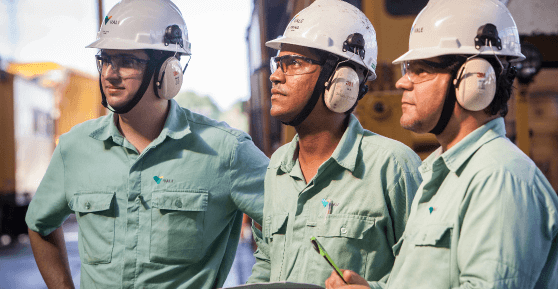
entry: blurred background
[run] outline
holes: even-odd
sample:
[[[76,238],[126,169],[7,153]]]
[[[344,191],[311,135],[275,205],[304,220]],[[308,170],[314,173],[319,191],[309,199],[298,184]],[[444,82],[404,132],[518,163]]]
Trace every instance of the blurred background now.
[[[86,45],[94,41],[99,27],[99,22],[118,1],[114,0],[50,1],[0,0],[0,135],[0,279],[0,288],[46,288],[35,264],[29,244],[24,217],[27,207],[45,171],[59,136],[77,124],[106,114],[107,110],[101,105],[97,71],[94,60],[97,49],[85,49]],[[231,126],[248,132],[258,147],[269,157],[281,145],[291,140],[295,132],[270,116],[269,58],[277,52],[266,48],[264,43],[282,34],[289,21],[301,10],[311,4],[312,0],[211,0],[197,1],[175,0],[185,19],[192,48],[192,59],[184,77],[183,87],[176,99],[181,106],[215,119],[226,121]],[[508,6],[518,26],[524,55],[528,58],[518,65],[519,73],[506,122],[507,136],[534,160],[556,190],[558,185],[558,55],[555,51],[558,44],[558,7],[555,0],[501,1]],[[409,32],[415,17],[426,4],[428,0],[346,0],[366,13],[376,30],[379,51],[378,56],[377,80],[368,83],[370,90],[354,112],[366,129],[403,142],[424,158],[439,146],[433,135],[417,135],[399,127],[401,91],[395,89],[395,83],[401,75],[399,66],[392,66],[391,61],[407,51]],[[239,245],[235,262],[224,287],[244,283],[251,272],[253,246],[250,233],[246,231]],[[73,214],[64,225],[65,234],[74,283],[79,286],[79,259],[77,245],[77,224]],[[251,221],[245,217],[245,225]]]

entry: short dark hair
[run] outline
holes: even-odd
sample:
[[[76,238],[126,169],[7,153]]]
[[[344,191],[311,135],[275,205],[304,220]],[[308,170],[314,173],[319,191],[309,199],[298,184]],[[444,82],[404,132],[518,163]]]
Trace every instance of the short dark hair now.
[[[157,62],[161,60],[165,60],[170,57],[171,57],[176,53],[171,51],[167,51],[148,49],[144,49],[145,52],[151,60],[156,60]],[[177,52],[176,56],[180,61],[180,53],[179,55]]]
[[[497,85],[495,94],[494,98],[488,107],[484,109],[484,112],[490,116],[499,114],[500,116],[505,117],[508,112],[508,105],[507,103],[511,96],[513,88],[513,84],[516,74],[516,70],[511,64],[507,64],[503,70],[501,65],[495,57],[482,57],[485,59],[491,64],[495,71],[496,75],[496,81]]]

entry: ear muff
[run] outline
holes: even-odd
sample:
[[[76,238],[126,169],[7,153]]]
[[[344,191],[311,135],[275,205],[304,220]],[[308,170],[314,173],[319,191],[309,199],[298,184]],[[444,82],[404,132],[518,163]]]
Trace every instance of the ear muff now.
[[[359,79],[357,72],[352,68],[348,66],[343,66],[338,68],[337,68],[324,93],[324,101],[327,107],[332,111],[338,113],[343,113],[352,108],[358,99],[360,94]]]
[[[464,108],[471,111],[479,111],[488,107],[494,98],[497,86],[495,70],[489,62],[482,58],[472,58],[464,63],[461,67],[457,76],[453,81],[455,88],[457,102]]]
[[[178,94],[182,85],[183,81],[183,74],[180,62],[177,58],[173,56],[166,59],[158,68],[155,75],[157,76],[154,89],[157,96],[164,99],[171,99]]]

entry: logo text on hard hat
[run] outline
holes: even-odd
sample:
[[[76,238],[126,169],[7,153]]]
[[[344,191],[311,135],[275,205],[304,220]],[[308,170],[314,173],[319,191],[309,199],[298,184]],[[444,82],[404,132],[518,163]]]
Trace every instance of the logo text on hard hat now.
[[[413,29],[413,33],[422,33],[424,28],[422,27],[418,27]]]
[[[107,23],[112,24],[119,24],[119,21],[117,20],[111,20],[112,16],[108,17],[110,16],[106,16],[104,21],[106,26]]]

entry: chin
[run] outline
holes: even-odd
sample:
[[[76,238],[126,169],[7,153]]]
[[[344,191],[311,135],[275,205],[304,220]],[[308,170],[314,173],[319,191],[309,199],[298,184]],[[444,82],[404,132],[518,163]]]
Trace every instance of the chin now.
[[[426,133],[429,131],[423,131],[423,126],[421,122],[413,121],[409,121],[402,118],[401,117],[400,122],[401,127],[405,129],[413,132],[423,134],[421,133]]]
[[[274,109],[272,105],[272,107],[270,111],[270,116],[271,116],[283,122],[288,122],[289,120],[289,114],[282,111],[278,109]],[[291,117],[294,118],[294,117],[295,116]]]

